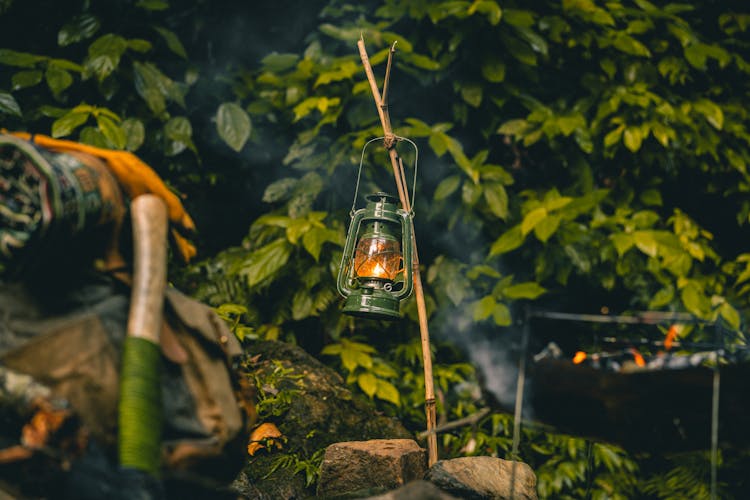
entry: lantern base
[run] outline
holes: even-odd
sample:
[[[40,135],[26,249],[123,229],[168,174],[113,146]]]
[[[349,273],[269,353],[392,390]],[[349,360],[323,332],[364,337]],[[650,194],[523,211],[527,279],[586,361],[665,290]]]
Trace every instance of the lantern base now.
[[[344,313],[354,316],[373,319],[381,319],[392,320],[400,317],[399,310],[399,300],[390,295],[385,292],[369,289],[362,289],[364,290],[354,292],[347,297],[343,309]]]

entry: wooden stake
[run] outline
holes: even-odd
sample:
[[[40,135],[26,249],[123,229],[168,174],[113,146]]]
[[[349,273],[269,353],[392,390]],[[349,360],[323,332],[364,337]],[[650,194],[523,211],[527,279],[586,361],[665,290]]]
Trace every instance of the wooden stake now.
[[[417,305],[422,349],[425,385],[425,409],[427,423],[428,465],[432,466],[437,460],[436,407],[434,391],[431,353],[426,308],[420,272],[416,241],[412,224],[413,258],[413,287]],[[399,197],[404,210],[411,212],[411,204],[403,170],[403,165],[395,149],[395,138],[393,134],[389,116],[388,105],[381,96],[364,44],[364,39],[360,38],[358,45],[360,56],[368,79],[384,133],[384,144],[387,150],[392,166]],[[390,49],[384,86],[383,97],[387,96],[392,56],[395,51],[395,42]]]

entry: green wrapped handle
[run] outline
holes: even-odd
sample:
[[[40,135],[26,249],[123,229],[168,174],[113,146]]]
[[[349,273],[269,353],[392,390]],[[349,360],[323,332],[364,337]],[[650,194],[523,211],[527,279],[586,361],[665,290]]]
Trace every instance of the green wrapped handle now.
[[[166,255],[167,211],[165,203],[156,195],[146,194],[135,198],[131,204],[134,250],[134,269],[127,334],[124,344],[120,378],[119,417],[119,433],[118,438],[120,467],[133,468],[158,476],[161,458],[162,407],[160,376],[160,337],[166,276]]]

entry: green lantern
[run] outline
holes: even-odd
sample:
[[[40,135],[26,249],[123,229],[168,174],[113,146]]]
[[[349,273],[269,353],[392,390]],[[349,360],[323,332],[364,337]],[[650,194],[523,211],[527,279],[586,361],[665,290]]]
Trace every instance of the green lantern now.
[[[344,312],[356,316],[380,319],[394,319],[399,317],[399,302],[410,295],[413,286],[412,273],[412,230],[411,215],[399,207],[398,199],[385,193],[380,192],[366,197],[367,202],[366,207],[353,212],[337,282],[338,291],[345,297]]]

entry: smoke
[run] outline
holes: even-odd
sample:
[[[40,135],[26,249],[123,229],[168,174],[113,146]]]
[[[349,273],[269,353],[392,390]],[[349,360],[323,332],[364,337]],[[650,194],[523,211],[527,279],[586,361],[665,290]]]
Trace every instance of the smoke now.
[[[523,327],[514,326],[503,328],[481,324],[474,321],[471,308],[464,307],[453,310],[433,323],[437,325],[434,334],[436,338],[450,343],[462,351],[471,365],[475,368],[482,391],[490,406],[509,412],[514,412],[519,376],[519,366],[522,355],[529,358],[530,346],[525,353],[522,344]],[[522,416],[526,419],[532,418],[533,412],[530,404],[531,386],[529,377],[525,376],[523,393]]]

